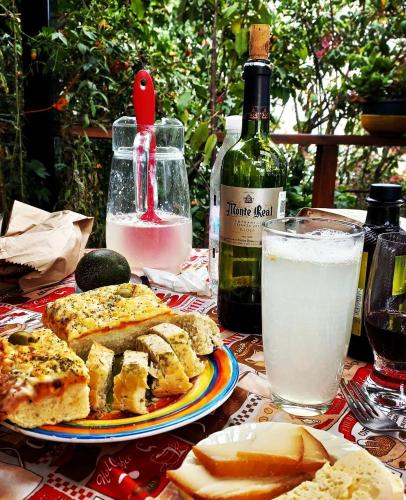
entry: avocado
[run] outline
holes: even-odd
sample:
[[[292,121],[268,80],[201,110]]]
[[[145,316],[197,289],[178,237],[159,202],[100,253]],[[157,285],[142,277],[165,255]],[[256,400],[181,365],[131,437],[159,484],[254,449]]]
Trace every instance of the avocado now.
[[[75,278],[78,286],[82,291],[86,291],[104,286],[117,284],[128,283],[131,276],[131,272],[130,267],[126,258],[117,252],[107,249],[97,249],[85,254],[79,262],[75,272]]]

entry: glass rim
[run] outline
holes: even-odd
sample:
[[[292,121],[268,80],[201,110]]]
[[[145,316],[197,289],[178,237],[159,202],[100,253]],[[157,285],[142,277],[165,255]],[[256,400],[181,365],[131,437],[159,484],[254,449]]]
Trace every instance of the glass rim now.
[[[306,239],[314,241],[328,241],[324,236],[306,233],[291,233],[270,227],[268,227],[278,223],[286,223],[290,221],[301,222],[312,221],[338,224],[355,230],[355,232],[345,232],[341,235],[338,235],[329,241],[337,241],[346,240],[357,237],[364,234],[364,230],[361,224],[359,224],[352,222],[330,218],[318,217],[288,217],[269,219],[262,224],[263,232],[274,234],[278,236],[283,236],[289,238]]]
[[[149,126],[148,128],[157,128],[161,129],[168,128],[179,128],[177,129],[184,128],[183,123],[179,119],[172,117],[162,117],[155,121],[154,124]],[[137,128],[137,123],[134,117],[128,116],[123,116],[118,118],[113,122],[113,126],[115,129],[120,127],[127,128]]]
[[[378,236],[378,241],[383,241],[389,243],[391,243],[401,245],[405,245],[406,247],[406,233],[391,231],[393,232],[383,233]],[[404,240],[399,242],[398,238]]]

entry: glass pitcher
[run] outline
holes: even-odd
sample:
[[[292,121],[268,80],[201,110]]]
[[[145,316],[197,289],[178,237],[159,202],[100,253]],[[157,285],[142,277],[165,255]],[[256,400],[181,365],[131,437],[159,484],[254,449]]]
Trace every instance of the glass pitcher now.
[[[189,188],[184,157],[184,128],[179,120],[165,118],[155,124],[149,132],[137,132],[135,117],[121,117],[113,123],[113,153],[108,196],[106,227],[106,248],[119,252],[127,258],[133,273],[142,275],[144,267],[153,268],[178,273],[182,264],[189,258],[192,248],[192,222],[190,212]],[[142,220],[142,216],[146,212],[148,204],[148,165],[152,154],[154,162],[154,174],[150,179],[153,185],[153,203],[155,212],[161,221],[157,223]],[[153,133],[157,139],[155,152],[149,149]]]

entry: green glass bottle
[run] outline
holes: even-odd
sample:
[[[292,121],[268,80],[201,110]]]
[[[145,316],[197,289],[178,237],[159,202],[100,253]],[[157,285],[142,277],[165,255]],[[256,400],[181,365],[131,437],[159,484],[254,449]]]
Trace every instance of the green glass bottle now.
[[[262,225],[267,219],[285,216],[287,169],[285,157],[272,142],[269,135],[269,119],[271,67],[268,59],[269,43],[269,25],[252,25],[250,35],[250,56],[244,67],[244,82],[245,80],[242,130],[240,140],[225,154],[221,169],[219,279],[218,306],[218,315],[220,323],[225,327],[238,332],[261,333],[261,245]]]

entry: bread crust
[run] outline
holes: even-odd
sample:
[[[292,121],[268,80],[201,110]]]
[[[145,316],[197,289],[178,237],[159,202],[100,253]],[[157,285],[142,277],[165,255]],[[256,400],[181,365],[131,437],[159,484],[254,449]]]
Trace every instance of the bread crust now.
[[[89,372],[90,382],[89,380],[90,394],[89,399],[92,410],[99,411],[104,410],[106,403],[106,399],[108,391],[112,383],[112,372],[114,356],[114,352],[98,343],[96,341],[90,350],[86,363]]]
[[[62,421],[68,421],[86,418],[90,412],[89,403],[89,388],[86,383],[75,383],[68,386],[58,394],[51,394],[36,401],[32,402],[28,400],[23,401],[8,415],[8,419],[12,422],[24,428],[32,428],[44,425],[52,425]]]

